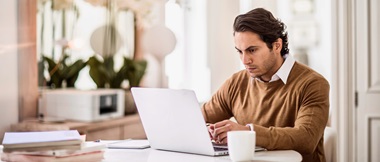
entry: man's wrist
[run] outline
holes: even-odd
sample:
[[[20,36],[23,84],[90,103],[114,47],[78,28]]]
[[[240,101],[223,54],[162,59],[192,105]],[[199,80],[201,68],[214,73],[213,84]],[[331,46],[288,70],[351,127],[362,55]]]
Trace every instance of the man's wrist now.
[[[254,126],[251,122],[250,124],[246,124],[246,127],[248,127],[250,131],[254,131]]]

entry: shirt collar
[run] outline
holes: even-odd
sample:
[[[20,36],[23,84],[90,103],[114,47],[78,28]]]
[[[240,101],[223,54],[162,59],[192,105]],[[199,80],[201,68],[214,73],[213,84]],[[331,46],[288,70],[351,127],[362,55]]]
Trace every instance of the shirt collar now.
[[[272,76],[270,81],[268,82],[273,82],[279,80],[280,78],[285,85],[287,82],[288,77],[293,66],[295,62],[294,58],[291,55],[287,54],[282,57],[285,59],[284,63],[283,63],[278,71]],[[262,82],[263,81],[258,78],[255,78],[258,80]]]
[[[287,80],[289,76],[291,70],[295,62],[294,58],[291,55],[287,54],[284,56],[285,60],[281,67],[280,68],[276,73],[275,75],[278,75],[279,77],[283,82],[285,85],[287,82]]]

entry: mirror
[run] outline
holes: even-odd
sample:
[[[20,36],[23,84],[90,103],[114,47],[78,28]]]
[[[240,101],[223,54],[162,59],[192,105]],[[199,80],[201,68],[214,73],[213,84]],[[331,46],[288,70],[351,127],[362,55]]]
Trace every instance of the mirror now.
[[[97,88],[89,75],[89,70],[87,66],[76,66],[78,70],[77,74],[72,74],[75,63],[79,60],[86,62],[88,58],[96,54],[105,55],[115,55],[115,67],[121,66],[123,59],[117,59],[118,57],[122,58],[124,56],[132,58],[135,45],[135,14],[130,10],[117,8],[115,0],[104,0],[100,1],[90,0],[38,0],[37,25],[37,55],[39,63],[39,87],[44,86],[52,87],[47,83],[55,77],[51,74],[59,74],[74,80],[76,89],[88,89]],[[71,87],[73,83],[59,81],[55,84],[65,84],[63,85],[55,85],[55,87]],[[51,59],[51,64],[41,60],[44,58]],[[62,69],[59,72],[56,67],[60,67],[64,65],[66,69]]]

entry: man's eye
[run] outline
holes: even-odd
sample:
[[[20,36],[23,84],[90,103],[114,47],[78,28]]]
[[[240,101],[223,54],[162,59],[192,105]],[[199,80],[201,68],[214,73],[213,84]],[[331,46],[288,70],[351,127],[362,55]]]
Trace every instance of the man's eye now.
[[[241,54],[243,53],[239,50],[236,51],[240,54]]]
[[[255,49],[249,49],[250,54],[251,53],[255,52]]]

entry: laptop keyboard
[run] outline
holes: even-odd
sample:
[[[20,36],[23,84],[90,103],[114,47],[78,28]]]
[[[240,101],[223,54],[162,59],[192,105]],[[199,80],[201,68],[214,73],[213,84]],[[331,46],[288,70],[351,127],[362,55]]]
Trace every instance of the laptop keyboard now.
[[[227,148],[226,148],[214,147],[214,150],[217,151],[225,151],[229,149]]]
[[[212,142],[215,151],[221,151],[228,150],[228,148],[227,144],[218,144],[213,142],[213,144]],[[256,146],[255,148],[255,152],[264,151],[266,151],[266,149],[262,147]]]
[[[213,144],[212,142],[215,151],[221,151],[228,150],[228,148],[227,144],[218,144],[213,142]]]

